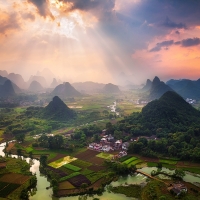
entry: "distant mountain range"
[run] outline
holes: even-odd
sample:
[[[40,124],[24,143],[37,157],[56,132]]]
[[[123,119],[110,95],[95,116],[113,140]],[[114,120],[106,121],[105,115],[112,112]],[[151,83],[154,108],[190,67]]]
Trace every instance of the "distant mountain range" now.
[[[146,93],[142,99],[146,99],[150,101],[156,99],[160,98],[165,92],[170,91],[174,91],[176,92],[185,99],[187,98],[192,99],[199,100],[200,98],[200,79],[196,80],[183,79],[177,80],[171,79],[165,83],[163,82],[156,76],[152,82],[150,81],[152,80],[147,79],[146,84],[140,91]]]
[[[11,91],[11,94],[13,89],[14,91],[14,93],[18,94],[16,93],[21,93],[22,91],[18,86],[7,78],[5,77],[0,76],[0,86],[2,89],[0,90],[6,90],[7,89]],[[12,89],[11,87],[4,89],[2,88],[7,87],[5,84],[6,81],[10,81],[12,86]],[[4,97],[5,92],[3,92],[0,96],[3,97]],[[9,91],[8,92],[9,94]]]
[[[103,93],[119,93],[122,91],[120,91],[118,86],[111,83],[106,84],[103,88]]]
[[[200,79],[196,80],[192,80],[186,79],[176,80],[172,79],[166,82],[166,84],[172,88],[175,91],[183,97],[185,98],[198,99],[199,101],[200,97]]]
[[[40,83],[36,81],[32,81],[28,89],[29,91],[34,92],[40,92],[44,90],[44,89]]]
[[[83,93],[91,94],[92,93],[98,93],[102,91],[104,86],[106,85],[102,83],[91,82],[93,81],[88,81],[86,82],[77,82],[72,84],[73,87],[80,92]]]
[[[160,80],[156,75],[152,82],[150,81],[152,80],[147,79],[146,84],[140,91],[143,92],[145,92],[145,94],[143,98],[144,99],[149,100],[147,101],[151,101],[155,99],[159,99],[165,92],[169,91],[173,91],[173,89]]]
[[[10,97],[15,95],[15,92],[13,88],[12,83],[10,80],[6,80],[3,85],[0,85],[0,97]]]
[[[56,96],[58,96],[62,98],[71,97],[77,97],[81,96],[81,93],[76,90],[69,82],[65,82],[65,83],[59,85],[52,91],[51,95]]]
[[[151,100],[157,99],[161,97],[165,92],[169,91],[173,91],[173,89],[164,83],[165,82],[160,81],[160,79],[156,76],[153,80],[148,98]]]

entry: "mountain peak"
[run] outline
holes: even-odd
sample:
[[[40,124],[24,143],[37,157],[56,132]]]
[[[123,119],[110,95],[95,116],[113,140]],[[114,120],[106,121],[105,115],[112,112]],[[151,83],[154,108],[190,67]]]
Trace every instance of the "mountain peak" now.
[[[76,116],[75,112],[68,107],[58,96],[54,96],[51,102],[46,106],[42,112],[43,117],[55,120],[64,121],[74,118]]]
[[[64,82],[64,83],[57,86],[52,92],[52,93],[54,96],[65,97],[74,97],[82,95],[68,82]]]
[[[119,93],[120,91],[118,86],[111,83],[109,83],[105,85],[103,89],[104,92],[109,93]]]
[[[159,84],[161,82],[159,78],[156,76],[155,77],[153,80],[152,84],[155,85]]]

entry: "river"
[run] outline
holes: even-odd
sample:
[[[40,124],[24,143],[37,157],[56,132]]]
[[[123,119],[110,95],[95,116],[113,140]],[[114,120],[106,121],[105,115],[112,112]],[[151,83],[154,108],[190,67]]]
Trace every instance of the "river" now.
[[[105,188],[105,192],[100,196],[96,195],[90,196],[86,195],[80,196],[65,197],[59,198],[52,197],[52,193],[53,193],[51,188],[47,190],[48,189],[45,188],[50,186],[50,182],[48,181],[46,177],[39,172],[39,168],[40,162],[37,160],[33,159],[33,163],[30,169],[31,172],[36,173],[37,179],[37,189],[36,194],[30,197],[30,200],[39,200],[43,199],[48,200],[59,200],[57,199],[64,200],[92,200],[96,198],[103,200],[114,200],[112,199],[119,200],[132,200],[135,198],[126,197],[125,195],[119,194],[115,194],[109,191],[108,187]],[[111,182],[110,186],[118,186],[124,184],[138,184],[145,183],[147,178],[143,175],[139,174],[135,174],[133,175],[129,175],[125,177],[121,177],[116,181]],[[184,181],[191,182],[191,183],[196,182],[200,183],[200,175],[188,173],[186,171],[186,176],[184,177]],[[139,170],[150,174],[152,170],[157,170],[157,168],[155,167],[145,167]],[[0,143],[0,154],[1,156],[5,156],[5,152],[4,154],[3,150],[5,147],[6,143],[2,143],[1,145]],[[164,168],[163,167],[163,171],[169,172],[173,173],[175,171]],[[30,158],[25,158],[28,163],[30,162]],[[17,155],[12,155],[12,157],[17,157]]]

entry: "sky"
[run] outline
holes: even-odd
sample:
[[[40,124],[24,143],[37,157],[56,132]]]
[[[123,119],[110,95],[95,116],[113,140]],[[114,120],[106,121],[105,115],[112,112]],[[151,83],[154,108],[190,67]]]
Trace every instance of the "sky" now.
[[[166,81],[172,78],[177,79],[187,78],[197,80],[200,76],[200,0],[83,0],[5,0],[0,2],[0,70],[6,70],[10,73],[12,72],[20,74],[27,80],[30,76],[47,68],[58,78],[69,82],[92,81],[103,83],[127,84],[131,83],[136,84],[144,83],[148,77],[150,79],[157,75],[161,80]]]

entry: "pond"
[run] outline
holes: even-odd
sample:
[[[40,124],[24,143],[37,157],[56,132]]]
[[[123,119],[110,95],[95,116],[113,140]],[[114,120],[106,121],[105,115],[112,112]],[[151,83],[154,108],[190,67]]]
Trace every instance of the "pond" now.
[[[38,160],[32,159],[33,163],[30,169],[31,172],[36,173],[37,179],[37,189],[36,193],[32,196],[31,195],[30,200],[40,200],[44,198],[46,200],[59,200],[57,199],[64,200],[92,200],[96,198],[103,200],[114,200],[112,199],[119,200],[132,200],[135,198],[126,197],[125,195],[119,194],[115,194],[111,192],[109,192],[109,186],[105,187],[105,191],[101,196],[95,195],[91,196],[87,195],[79,196],[66,197],[58,198],[52,197],[52,193],[53,193],[51,188],[47,190],[48,189],[45,188],[50,186],[50,182],[48,181],[46,177],[39,172],[39,167],[40,163]],[[139,174],[135,174],[133,175],[129,175],[125,177],[121,177],[116,181],[111,182],[110,186],[117,186],[125,184],[141,184],[146,182],[147,177],[143,175]],[[184,177],[184,181],[191,182],[191,183],[196,182],[200,183],[200,176],[196,174],[193,174],[186,172],[186,176]],[[149,174],[151,174],[152,169],[153,170],[157,170],[157,168],[155,167],[144,167],[140,170]],[[3,150],[5,147],[5,143],[1,143],[3,144],[0,144],[0,154],[1,156],[5,156],[5,152],[4,154]],[[173,173],[174,171],[175,170],[170,170],[166,168],[162,168],[162,171]],[[25,158],[28,163],[30,162],[30,158]],[[16,155],[12,155],[12,157],[17,157]]]

